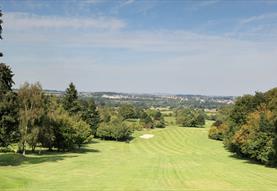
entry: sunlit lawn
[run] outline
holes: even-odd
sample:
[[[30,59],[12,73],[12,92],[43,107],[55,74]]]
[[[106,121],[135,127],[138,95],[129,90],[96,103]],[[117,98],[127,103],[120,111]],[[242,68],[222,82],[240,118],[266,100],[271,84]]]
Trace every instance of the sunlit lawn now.
[[[174,126],[166,127],[168,128],[136,132],[133,139],[130,143],[95,140],[96,142],[77,152],[64,154],[60,153],[54,153],[39,155],[29,155],[25,158],[20,155],[10,154],[0,154],[0,190],[30,190],[34,191],[45,190],[248,190],[255,190],[260,191],[273,190],[277,190],[277,170],[273,168],[268,168],[261,165],[252,163],[247,160],[238,159],[229,152],[225,150],[221,142],[209,140],[207,136],[207,128],[185,128]],[[138,136],[145,133],[155,135],[150,139],[142,139]]]

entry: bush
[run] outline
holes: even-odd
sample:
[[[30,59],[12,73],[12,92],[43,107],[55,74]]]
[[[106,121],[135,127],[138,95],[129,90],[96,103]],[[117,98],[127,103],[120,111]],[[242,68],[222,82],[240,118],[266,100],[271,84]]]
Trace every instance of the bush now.
[[[209,130],[209,135],[208,133],[209,138],[216,140],[221,140],[221,142],[224,138],[226,132],[228,128],[227,124],[226,124],[216,121]]]
[[[160,120],[155,120],[154,123],[154,127],[157,128],[165,128],[166,124],[165,126],[165,122],[163,118],[158,119]]]
[[[128,140],[130,138],[133,131],[133,130],[120,120],[118,119],[116,119],[108,123],[102,123],[98,129],[97,130],[97,136],[100,138],[109,140],[124,141]]]
[[[184,109],[178,110],[176,112],[176,123],[184,127],[197,127],[205,125],[205,113],[203,111],[194,109],[190,109],[186,108],[188,109]]]
[[[127,119],[137,118],[137,113],[134,106],[129,104],[122,104],[119,109],[118,112],[119,114],[124,120]]]
[[[248,117],[247,122],[237,131],[235,133],[233,137],[232,144],[236,145],[240,153],[253,159],[258,160],[265,164],[271,164],[273,158],[272,157],[275,152],[273,147],[274,135],[274,126],[272,118],[273,116],[270,111],[262,112],[257,111],[252,113]]]

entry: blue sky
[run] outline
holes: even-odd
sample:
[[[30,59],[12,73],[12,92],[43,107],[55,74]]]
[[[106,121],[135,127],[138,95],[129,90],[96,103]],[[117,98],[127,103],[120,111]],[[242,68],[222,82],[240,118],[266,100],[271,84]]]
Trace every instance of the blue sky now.
[[[118,1],[110,0],[1,0],[0,5],[4,14],[3,37],[0,47],[4,55],[3,61],[11,66],[15,74],[16,88],[25,81],[32,82],[39,81],[45,89],[51,89],[64,90],[72,80],[80,91],[106,91],[148,93],[172,93],[222,95],[240,95],[257,91],[264,91],[277,85],[277,1],[234,1],[212,0],[203,1],[161,0],[122,0]]]

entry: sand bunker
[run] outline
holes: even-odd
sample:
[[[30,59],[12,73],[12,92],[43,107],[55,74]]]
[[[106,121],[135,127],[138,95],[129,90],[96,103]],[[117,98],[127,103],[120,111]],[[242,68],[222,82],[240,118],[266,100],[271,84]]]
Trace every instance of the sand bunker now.
[[[141,136],[140,137],[140,138],[147,139],[153,138],[155,136],[152,134],[145,134]]]

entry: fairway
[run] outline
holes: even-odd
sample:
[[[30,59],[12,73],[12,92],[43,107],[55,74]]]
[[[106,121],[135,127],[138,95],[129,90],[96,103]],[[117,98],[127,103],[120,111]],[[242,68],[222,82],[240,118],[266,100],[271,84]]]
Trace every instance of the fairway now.
[[[63,190],[222,190],[264,190],[277,190],[277,170],[273,168],[268,168],[258,164],[254,164],[246,160],[238,159],[224,149],[222,143],[217,141],[209,140],[207,136],[208,129],[194,128],[185,128],[173,126],[166,127],[168,128],[136,132],[135,137],[130,143],[106,141],[102,141],[96,140],[96,142],[87,146],[82,152],[77,153],[42,155],[29,155],[21,161],[10,161],[10,167],[5,161],[5,157],[14,157],[7,154],[0,154],[0,190],[30,191]],[[155,136],[150,139],[143,139],[138,137],[144,134],[152,134]]]

